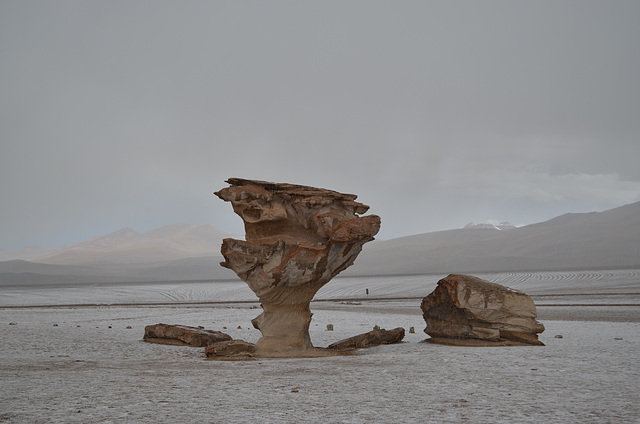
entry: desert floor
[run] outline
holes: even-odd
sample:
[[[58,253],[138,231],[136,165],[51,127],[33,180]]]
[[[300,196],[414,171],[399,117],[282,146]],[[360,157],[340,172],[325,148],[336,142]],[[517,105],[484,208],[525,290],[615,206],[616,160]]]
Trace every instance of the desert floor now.
[[[143,343],[144,326],[161,322],[199,326],[226,332],[235,338],[255,342],[261,334],[249,322],[261,312],[257,303],[189,303],[85,305],[87,292],[51,288],[48,306],[37,289],[0,289],[0,422],[32,423],[107,422],[315,423],[428,422],[531,422],[568,423],[637,422],[640,411],[640,286],[637,270],[615,280],[611,275],[567,278],[562,276],[528,277],[518,283],[518,275],[509,275],[517,289],[529,288],[538,307],[539,319],[547,329],[539,337],[547,346],[479,348],[442,346],[425,343],[424,323],[419,307],[420,299],[395,299],[398,290],[382,293],[387,285],[369,280],[360,283],[377,291],[379,298],[353,300],[362,293],[361,287],[347,296],[344,281],[324,293],[325,301],[312,302],[313,319],[310,332],[314,346],[325,346],[340,339],[371,330],[375,324],[385,328],[403,327],[408,331],[403,343],[361,350],[349,356],[306,359],[268,359],[240,362],[207,361],[203,349]],[[99,302],[116,303],[124,290],[135,301],[141,288],[118,285],[108,297],[103,286],[94,290]],[[403,287],[416,283],[428,294],[436,284],[427,277],[406,277]],[[164,287],[146,285],[148,299]],[[548,282],[560,280],[561,289]],[[325,330],[330,322],[335,331]]]

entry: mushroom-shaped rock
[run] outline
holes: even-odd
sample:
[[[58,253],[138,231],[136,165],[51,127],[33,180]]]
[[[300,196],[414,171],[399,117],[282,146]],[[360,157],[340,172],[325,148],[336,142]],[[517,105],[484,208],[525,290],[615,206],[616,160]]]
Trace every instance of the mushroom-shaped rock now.
[[[534,302],[528,295],[519,291],[472,276],[452,274],[438,282],[437,288],[422,301],[421,307],[427,326],[424,331],[432,337],[426,341],[434,343],[475,346],[526,345],[543,345],[536,334],[544,332],[544,326],[536,320],[537,314]]]
[[[316,292],[332,278],[352,264],[366,242],[373,240],[380,227],[380,217],[373,215],[358,217],[368,210],[368,206],[355,201],[357,195],[340,193],[331,190],[291,184],[232,178],[227,181],[230,186],[215,193],[220,199],[231,202],[233,209],[244,221],[246,240],[224,239],[221,250],[225,260],[221,265],[233,270],[259,297],[264,312],[252,321],[253,325],[262,332],[262,337],[256,344],[256,356],[278,356],[282,353],[313,349],[308,332],[312,314],[309,305]]]

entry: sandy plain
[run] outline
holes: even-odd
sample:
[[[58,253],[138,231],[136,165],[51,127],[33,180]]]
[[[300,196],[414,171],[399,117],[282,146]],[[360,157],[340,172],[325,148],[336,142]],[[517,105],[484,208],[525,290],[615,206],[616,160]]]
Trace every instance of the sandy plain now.
[[[202,349],[143,343],[144,326],[161,322],[201,326],[226,332],[233,337],[253,342],[261,335],[249,323],[260,311],[244,283],[152,284],[35,289],[3,288],[0,292],[0,422],[31,423],[97,422],[314,423],[432,423],[546,422],[563,423],[638,422],[640,383],[640,271],[632,270],[575,273],[529,273],[480,276],[531,293],[536,302],[540,321],[547,327],[540,337],[546,347],[463,348],[422,343],[426,338],[419,300],[432,291],[439,276],[409,276],[390,278],[337,279],[326,286],[312,305],[313,316],[310,332],[314,345],[321,346],[370,330],[373,326],[415,328],[401,344],[365,349],[348,356],[306,359],[270,359],[242,362],[206,361]],[[363,297],[364,287],[370,288],[371,298]],[[330,322],[335,331],[325,330]]]

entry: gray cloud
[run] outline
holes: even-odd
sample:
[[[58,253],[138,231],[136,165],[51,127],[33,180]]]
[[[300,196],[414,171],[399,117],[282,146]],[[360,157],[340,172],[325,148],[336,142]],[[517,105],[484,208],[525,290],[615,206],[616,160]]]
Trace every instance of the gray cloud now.
[[[141,231],[169,223],[209,223],[229,231],[242,232],[240,221],[226,205],[211,194],[233,176],[315,185],[358,194],[383,220],[381,239],[460,226],[472,220],[510,220],[517,224],[537,222],[562,213],[601,210],[640,200],[640,119],[639,3],[572,1],[560,2],[229,2],[34,2],[0,3],[0,192],[3,196],[0,247],[13,248],[29,244],[58,245],[130,225]]]

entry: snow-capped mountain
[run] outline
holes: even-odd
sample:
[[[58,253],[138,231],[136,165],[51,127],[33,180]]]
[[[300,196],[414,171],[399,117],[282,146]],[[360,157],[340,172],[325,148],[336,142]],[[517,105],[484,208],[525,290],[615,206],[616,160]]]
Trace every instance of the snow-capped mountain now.
[[[508,222],[493,223],[493,222],[478,223],[470,222],[462,228],[465,229],[483,229],[504,230],[508,230],[518,228],[512,224]]]

